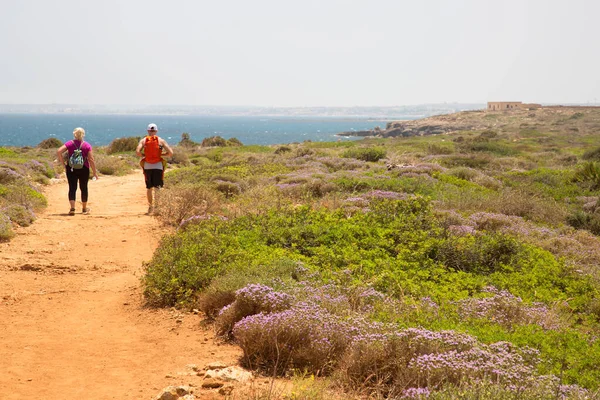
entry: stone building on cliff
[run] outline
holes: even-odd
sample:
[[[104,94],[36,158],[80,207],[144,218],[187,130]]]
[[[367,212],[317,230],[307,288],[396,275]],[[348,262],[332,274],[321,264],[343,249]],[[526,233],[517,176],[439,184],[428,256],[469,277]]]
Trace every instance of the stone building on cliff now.
[[[530,103],[514,102],[487,102],[487,111],[504,111],[519,110],[537,109],[543,107],[539,104]]]

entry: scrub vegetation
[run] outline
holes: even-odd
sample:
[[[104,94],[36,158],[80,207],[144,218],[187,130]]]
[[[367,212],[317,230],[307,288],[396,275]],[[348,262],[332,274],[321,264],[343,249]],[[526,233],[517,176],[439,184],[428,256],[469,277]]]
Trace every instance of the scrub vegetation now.
[[[296,398],[321,398],[329,390],[359,398],[438,399],[588,399],[600,397],[600,169],[598,165],[600,117],[599,109],[567,107],[506,113],[465,112],[436,118],[443,122],[460,121],[461,128],[446,134],[321,143],[306,142],[272,146],[246,146],[230,140],[194,143],[184,135],[174,151],[182,153],[165,173],[165,188],[158,193],[156,217],[175,232],[164,237],[141,278],[148,305],[203,310],[222,340],[234,342],[243,349],[242,365],[268,376],[294,377]],[[44,183],[58,171],[48,161],[32,161],[33,154],[43,156],[46,149],[1,149],[0,154],[0,234],[18,220],[30,223],[29,209],[43,206],[43,198],[30,182]],[[123,151],[98,150],[99,158],[123,172],[135,167],[135,158],[123,139]]]
[[[189,164],[168,172],[159,200],[161,221],[178,229],[164,238],[146,268],[143,283],[149,305],[201,309],[213,322],[217,335],[242,347],[244,366],[271,376],[320,376],[351,396],[381,398],[583,399],[597,397],[600,379],[600,341],[597,334],[600,324],[600,213],[597,159],[600,110],[565,108],[513,114],[495,114],[492,122],[484,112],[467,112],[445,117],[494,124],[480,129],[458,130],[449,134],[323,143],[294,143],[277,146],[205,147],[185,146]]]

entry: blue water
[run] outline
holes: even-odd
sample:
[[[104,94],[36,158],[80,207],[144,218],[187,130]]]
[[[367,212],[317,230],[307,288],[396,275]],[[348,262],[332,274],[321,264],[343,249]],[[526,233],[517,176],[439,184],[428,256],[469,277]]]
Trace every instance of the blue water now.
[[[102,115],[56,114],[0,114],[0,146],[35,146],[45,139],[55,137],[64,142],[71,139],[73,129],[80,126],[86,130],[86,141],[99,146],[108,145],[114,138],[145,135],[147,125],[152,122],[157,124],[159,129],[158,135],[175,145],[180,141],[182,132],[189,133],[191,140],[201,142],[203,138],[217,135],[227,139],[234,137],[246,145],[254,144],[265,145],[309,141],[335,141],[339,139],[336,134],[345,131],[373,129],[376,125],[384,128],[388,120],[351,117],[252,117],[186,116],[160,115],[155,116],[145,115]],[[401,116],[397,119],[412,119]],[[350,138],[341,138],[341,140],[353,140]]]

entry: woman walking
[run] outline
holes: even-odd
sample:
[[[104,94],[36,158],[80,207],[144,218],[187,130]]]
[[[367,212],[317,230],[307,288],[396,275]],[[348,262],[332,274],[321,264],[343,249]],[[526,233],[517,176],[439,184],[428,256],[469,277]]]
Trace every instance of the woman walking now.
[[[83,128],[79,127],[73,131],[74,139],[67,142],[57,150],[57,155],[60,162],[66,165],[66,172],[69,188],[68,196],[70,207],[69,215],[75,215],[75,203],[77,187],[79,186],[81,192],[82,214],[89,214],[90,210],[87,206],[88,196],[88,183],[90,176],[90,166],[92,170],[94,179],[98,178],[91,145],[84,141],[85,132]],[[79,153],[79,150],[83,158],[83,165],[75,163],[72,157],[75,153]],[[67,160],[64,159],[63,154],[67,150]]]

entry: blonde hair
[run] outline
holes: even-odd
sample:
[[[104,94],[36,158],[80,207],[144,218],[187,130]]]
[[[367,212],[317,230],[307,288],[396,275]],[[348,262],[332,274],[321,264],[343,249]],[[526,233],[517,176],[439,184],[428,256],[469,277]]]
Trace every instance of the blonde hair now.
[[[85,131],[83,128],[79,127],[78,127],[73,131],[73,135],[76,140],[80,140],[81,141],[85,135]]]

